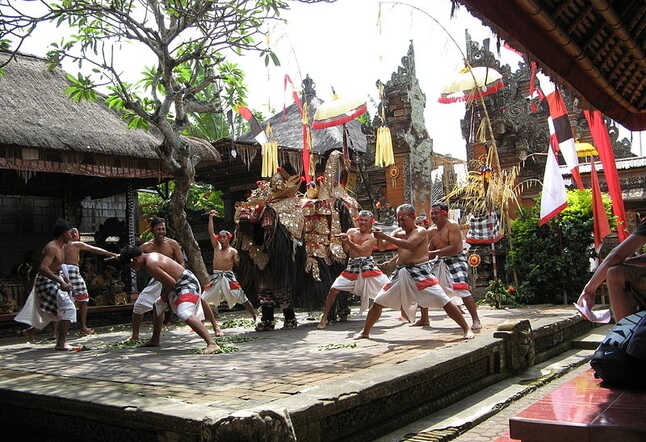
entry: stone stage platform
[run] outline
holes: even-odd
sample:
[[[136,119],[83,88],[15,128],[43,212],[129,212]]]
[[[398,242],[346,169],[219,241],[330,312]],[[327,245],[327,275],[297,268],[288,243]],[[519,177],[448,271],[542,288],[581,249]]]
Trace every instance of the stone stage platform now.
[[[274,332],[255,332],[252,327],[225,328],[226,336],[217,340],[228,352],[211,355],[196,354],[204,342],[185,325],[165,326],[160,348],[124,348],[119,343],[129,338],[129,325],[99,328],[93,336],[79,336],[73,333],[69,342],[79,351],[57,351],[43,331],[37,344],[27,344],[23,338],[0,339],[0,423],[5,434],[24,435],[14,440],[72,441],[371,441],[532,366],[571,349],[573,338],[591,330],[593,325],[579,317],[573,306],[538,306],[501,310],[483,306],[478,309],[484,327],[473,341],[463,341],[460,329],[441,310],[431,311],[431,327],[412,327],[400,320],[398,311],[386,310],[371,332],[371,339],[351,340],[363,325],[363,317],[351,316],[349,321],[330,324],[326,330],[316,330],[316,322],[299,313],[297,329],[283,330],[280,316]],[[243,312],[222,313],[219,321],[242,325]],[[149,323],[142,331],[143,338],[150,335]]]

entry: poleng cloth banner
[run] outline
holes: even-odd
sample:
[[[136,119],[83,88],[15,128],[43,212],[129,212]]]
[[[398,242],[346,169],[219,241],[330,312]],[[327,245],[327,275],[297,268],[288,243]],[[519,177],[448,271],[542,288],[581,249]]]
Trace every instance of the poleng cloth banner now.
[[[491,244],[497,242],[505,236],[499,232],[500,226],[498,215],[494,212],[480,216],[472,215],[469,220],[469,228],[466,235],[466,242],[469,244]]]

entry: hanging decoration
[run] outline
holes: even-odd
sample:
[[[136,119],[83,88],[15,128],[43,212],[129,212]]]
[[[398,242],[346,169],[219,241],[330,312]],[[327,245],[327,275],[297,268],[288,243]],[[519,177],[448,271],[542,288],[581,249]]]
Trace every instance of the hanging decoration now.
[[[400,175],[400,171],[398,167],[397,166],[393,166],[390,170],[391,183],[393,188],[396,188],[397,179]]]
[[[381,96],[381,110],[380,115],[382,126],[377,128],[375,152],[375,166],[380,167],[386,167],[395,163],[392,141],[392,137],[390,129],[385,125],[386,121],[385,114],[385,104],[384,85],[380,80],[378,83],[380,98]]]
[[[271,140],[273,141],[267,141],[262,144],[262,150],[261,177],[272,177],[276,172],[279,166],[278,163],[278,142]],[[267,136],[270,137],[273,133],[272,127],[268,124],[265,130]]]
[[[391,133],[389,127],[379,127],[377,131],[375,157],[375,166],[382,167],[386,167],[395,163],[393,150]]]
[[[276,172],[278,168],[278,143],[275,141],[269,141],[262,146],[262,156],[261,177],[269,177],[273,176]]]
[[[475,254],[471,254],[468,258],[468,262],[471,267],[477,267],[479,266],[481,262],[481,258],[479,254],[473,253]]]
[[[292,97],[299,110],[302,120],[302,136],[303,140],[302,159],[304,181],[307,183],[311,181],[313,165],[311,163],[312,149],[310,129],[307,112],[307,108],[303,104],[295,89],[294,84],[290,76],[286,74],[284,78],[284,90],[287,90],[287,83],[291,84],[292,90]],[[285,111],[286,107],[284,105],[283,114],[283,119],[285,116]]]

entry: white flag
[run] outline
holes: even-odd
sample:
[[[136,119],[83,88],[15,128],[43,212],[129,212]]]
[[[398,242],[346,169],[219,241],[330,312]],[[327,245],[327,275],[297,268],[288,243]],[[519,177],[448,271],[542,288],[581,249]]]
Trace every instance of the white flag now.
[[[563,178],[560,172],[559,165],[552,147],[550,146],[548,150],[548,154],[543,183],[541,199],[540,218],[539,225],[543,225],[555,216],[559,214],[567,205],[567,197],[565,185]]]

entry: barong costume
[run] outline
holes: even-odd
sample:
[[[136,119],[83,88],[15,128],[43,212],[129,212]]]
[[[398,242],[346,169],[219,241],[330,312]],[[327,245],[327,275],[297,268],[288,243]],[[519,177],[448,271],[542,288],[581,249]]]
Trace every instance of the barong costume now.
[[[331,288],[352,293],[361,297],[360,314],[368,308],[369,299],[374,299],[384,285],[388,283],[389,279],[376,265],[372,256],[364,257],[349,258],[347,267],[336,279],[332,284]]]
[[[155,314],[160,314],[165,311],[170,307],[180,320],[185,321],[192,315],[199,315],[201,303],[201,298],[200,296],[201,288],[198,280],[194,274],[188,270],[184,270],[182,274],[173,289],[169,292],[168,299],[168,303],[158,299],[155,304]]]
[[[213,270],[212,276],[209,283],[202,294],[202,298],[213,304],[218,305],[225,300],[231,310],[237,304],[245,304],[248,299],[236,277],[233,271],[229,270]]]
[[[440,286],[439,281],[432,273],[429,261],[421,263],[398,266],[391,276],[391,281],[384,285],[373,302],[382,306],[393,309],[403,309],[409,319],[414,318],[417,307],[436,308],[444,307],[451,300]]]

